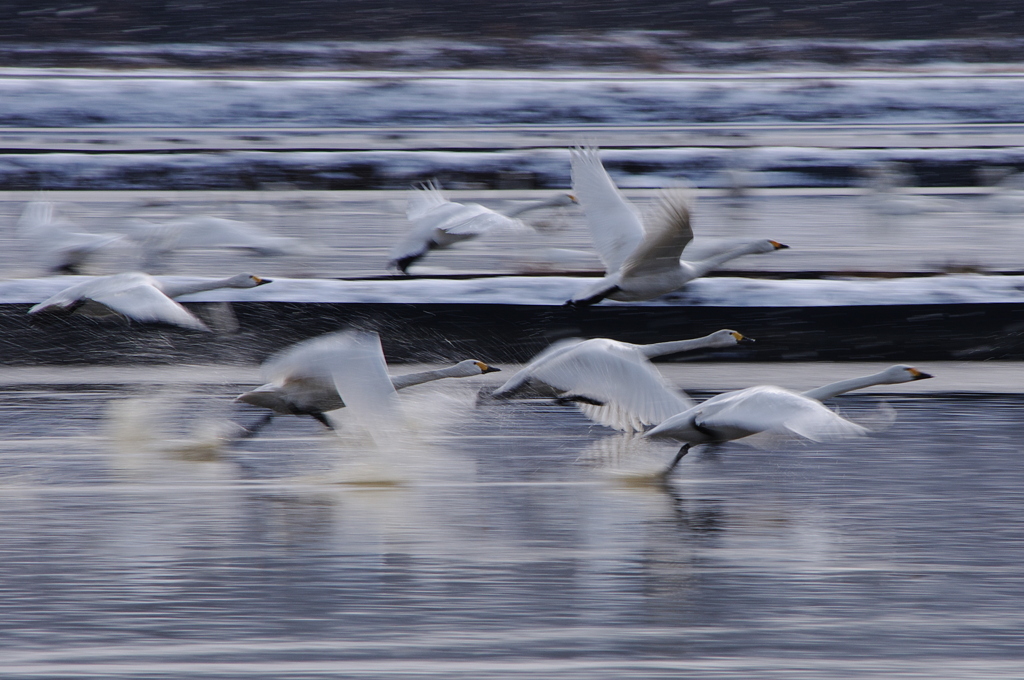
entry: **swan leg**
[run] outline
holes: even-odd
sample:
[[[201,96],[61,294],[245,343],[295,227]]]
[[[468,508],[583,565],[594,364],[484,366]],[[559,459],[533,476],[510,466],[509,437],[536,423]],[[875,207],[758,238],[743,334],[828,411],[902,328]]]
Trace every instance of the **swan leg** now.
[[[565,303],[565,306],[576,308],[588,307],[600,302],[609,296],[621,290],[617,285],[595,294],[589,297],[578,300],[570,300]]]
[[[311,412],[307,415],[309,415],[321,423],[329,429],[334,431],[334,427],[327,418],[322,412]]]
[[[244,432],[237,439],[246,439],[254,437],[265,427],[272,421],[275,415],[273,412],[269,412],[262,417],[252,425],[248,427],[243,427]]]
[[[416,254],[393,260],[390,264],[399,270],[404,275],[408,275],[407,268],[426,255],[429,250],[429,247],[428,249]]]
[[[685,443],[680,449],[672,461],[662,474],[664,476],[670,474],[680,461],[691,449],[691,444]]]

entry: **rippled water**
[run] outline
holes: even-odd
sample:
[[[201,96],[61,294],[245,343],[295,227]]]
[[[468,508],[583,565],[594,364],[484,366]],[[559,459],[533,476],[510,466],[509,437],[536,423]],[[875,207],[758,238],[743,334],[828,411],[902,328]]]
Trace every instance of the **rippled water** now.
[[[567,409],[538,402],[503,408],[474,409],[476,379],[416,388],[403,394],[410,423],[373,441],[346,422],[335,436],[310,419],[280,417],[258,438],[226,445],[229,418],[248,423],[259,414],[229,410],[239,384],[105,382],[102,368],[76,384],[9,384],[0,389],[0,634],[7,677],[200,678],[430,677],[453,678],[674,678],[687,671],[709,678],[1019,678],[1022,636],[1024,471],[1019,464],[1021,398],[1016,395],[925,393],[886,396],[900,417],[890,431],[868,439],[763,452],[736,445],[687,457],[666,485],[638,476],[667,462],[672,446],[639,447]],[[847,416],[867,419],[877,412],[879,398],[859,394],[836,401]]]

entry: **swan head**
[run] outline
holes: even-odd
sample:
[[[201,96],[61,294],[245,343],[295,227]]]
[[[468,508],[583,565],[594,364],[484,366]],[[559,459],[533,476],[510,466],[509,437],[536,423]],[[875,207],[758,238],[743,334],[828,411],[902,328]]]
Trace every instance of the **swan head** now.
[[[885,384],[891,384],[915,381],[935,377],[932,375],[921,371],[909,365],[895,365],[884,370],[881,375]]]
[[[455,364],[450,370],[453,377],[467,377],[495,372],[500,372],[499,368],[491,366],[481,361],[473,359],[468,359]]]
[[[249,274],[239,274],[228,279],[225,283],[225,287],[238,288],[251,288],[267,284],[272,282],[272,280]]]
[[[729,329],[724,329],[715,332],[708,336],[708,340],[715,346],[732,346],[741,343],[751,343],[755,342],[753,338],[747,337],[737,331]]]

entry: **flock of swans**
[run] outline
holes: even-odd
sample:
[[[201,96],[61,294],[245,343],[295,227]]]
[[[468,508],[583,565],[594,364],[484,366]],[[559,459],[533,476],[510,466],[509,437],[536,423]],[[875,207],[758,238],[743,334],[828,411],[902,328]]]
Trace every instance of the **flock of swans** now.
[[[694,446],[740,440],[759,446],[761,438],[791,438],[822,442],[869,434],[871,429],[846,419],[824,405],[823,401],[850,391],[876,385],[905,383],[933,377],[911,366],[896,365],[874,374],[835,382],[801,393],[770,385],[760,385],[720,394],[697,405],[687,394],[668,383],[649,359],[694,350],[729,346],[753,341],[734,330],[724,329],[700,338],[642,345],[601,338],[564,341],[544,350],[497,388],[481,388],[476,407],[498,406],[513,400],[543,398],[564,405],[574,405],[593,422],[642,438],[674,441],[682,445],[670,463],[658,473],[660,478],[668,475]],[[446,368],[400,375],[389,375],[378,333],[352,330],[333,333],[296,344],[264,363],[263,376],[269,382],[237,397],[235,401],[269,411],[243,431],[242,437],[253,437],[277,415],[308,416],[333,429],[328,413],[343,408],[356,410],[363,424],[375,429],[393,427],[402,421],[396,391],[444,378],[469,378],[501,370],[477,359],[467,359]]]
[[[669,439],[682,446],[661,473],[666,476],[694,446],[768,437],[793,437],[818,442],[867,434],[869,429],[842,417],[821,403],[839,394],[873,385],[903,383],[932,377],[912,367],[899,365],[869,376],[833,383],[802,393],[764,384],[718,395],[699,404],[663,377],[651,358],[753,341],[735,330],[724,329],[700,338],[640,345],[603,338],[564,340],[545,349],[501,385],[480,390],[477,409],[526,398],[544,398],[575,407],[597,424],[646,439]],[[690,220],[690,195],[684,190],[666,190],[648,220],[621,194],[602,164],[597,149],[578,147],[571,150],[572,191],[501,213],[476,204],[451,202],[433,181],[412,190],[406,212],[412,229],[391,251],[389,267],[402,274],[430,252],[496,230],[528,229],[519,216],[538,208],[580,205],[594,245],[606,274],[565,301],[570,307],[585,307],[605,300],[644,301],[676,290],[730,260],[749,254],[766,253],[789,247],[770,238],[731,245],[694,262],[682,259],[693,236]],[[501,370],[473,357],[434,371],[390,375],[378,334],[348,329],[300,342],[268,360],[263,367],[265,384],[239,395],[235,402],[264,410],[260,420],[245,428],[242,437],[253,437],[279,415],[307,416],[332,429],[331,412],[343,408],[376,427],[401,421],[397,391],[431,381],[480,376]],[[251,288],[272,283],[270,279],[248,274],[189,283],[176,282],[139,272],[127,272],[80,281],[30,308],[29,315],[63,312],[103,316],[114,315],[145,323],[163,323],[203,332],[210,328],[173,298],[215,288]],[[295,241],[248,229],[244,224],[218,218],[191,218],[161,225],[137,222],[127,237],[143,245],[148,262],[179,248],[238,247],[272,255],[300,247]],[[121,239],[121,234],[83,234],[55,217],[52,204],[37,201],[27,207],[19,223],[19,232],[50,243],[53,269],[73,273],[91,253]]]

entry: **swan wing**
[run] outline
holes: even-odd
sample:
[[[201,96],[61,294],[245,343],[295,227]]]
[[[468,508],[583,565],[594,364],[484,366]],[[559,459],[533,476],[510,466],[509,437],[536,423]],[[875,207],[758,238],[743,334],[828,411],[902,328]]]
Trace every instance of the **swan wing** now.
[[[350,331],[344,333],[338,340],[337,350],[344,363],[333,363],[330,371],[337,392],[346,406],[348,412],[372,432],[392,429],[398,420],[397,394],[390,379],[379,336],[374,332]]]
[[[184,307],[171,299],[150,283],[139,282],[118,288],[106,287],[88,292],[82,298],[98,303],[120,314],[141,322],[165,323],[200,330],[208,331],[207,326]]]
[[[644,239],[644,228],[638,213],[619,191],[601,163],[597,148],[576,147],[570,150],[573,191],[584,211],[586,221],[595,246],[607,272],[616,272]]]
[[[644,426],[658,423],[694,405],[688,397],[669,386],[657,370],[636,348],[612,341],[591,340],[560,348],[542,361],[531,363],[529,377],[559,390],[565,398],[575,401],[586,416],[598,423],[624,431],[641,431]]]
[[[440,207],[450,203],[441,190],[440,185],[435,181],[430,181],[410,190],[407,195],[407,201],[406,216],[409,221],[415,222]]]
[[[688,196],[681,190],[664,195],[658,205],[658,212],[650,223],[650,228],[641,244],[633,251],[622,267],[624,276],[646,276],[678,270],[680,258],[684,249],[693,239]]]
[[[819,402],[788,390],[771,386],[760,386],[721,395],[702,404],[694,422],[701,428],[723,434],[725,438],[736,439],[759,433],[767,433],[779,435],[794,435],[817,442],[830,441],[867,434],[868,430],[839,416]]]
[[[317,393],[323,391],[330,385],[355,417],[364,422],[374,422],[379,418],[387,418],[394,410],[396,396],[387,369],[377,333],[354,331],[344,331],[318,337],[295,344],[266,361],[262,368],[263,377],[267,382],[283,386],[301,385],[312,386]]]
[[[448,216],[437,228],[447,233],[455,235],[476,236],[491,231],[501,229],[517,231],[524,231],[529,228],[520,220],[508,217],[502,214],[478,204],[453,204],[453,206],[458,206],[461,210]]]

